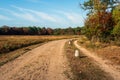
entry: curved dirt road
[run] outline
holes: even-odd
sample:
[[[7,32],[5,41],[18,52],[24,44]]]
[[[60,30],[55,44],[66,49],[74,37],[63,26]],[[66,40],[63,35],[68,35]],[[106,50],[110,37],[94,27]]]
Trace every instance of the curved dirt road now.
[[[68,65],[66,57],[64,54],[63,49],[64,49],[64,45],[67,40],[59,40],[57,41],[53,41],[36,48],[26,53],[13,61],[10,62],[0,67],[0,80],[68,80],[65,74],[65,71],[68,70]]]
[[[86,49],[82,47],[77,44],[77,41],[74,42],[74,43],[77,48],[81,50],[80,51],[84,52],[82,53],[89,57],[91,57],[95,62],[96,60],[96,62],[101,68],[103,70],[109,74],[115,79],[113,80],[120,80],[120,71],[115,68],[115,67],[108,64],[106,64],[106,61],[96,55],[91,53],[91,52]]]

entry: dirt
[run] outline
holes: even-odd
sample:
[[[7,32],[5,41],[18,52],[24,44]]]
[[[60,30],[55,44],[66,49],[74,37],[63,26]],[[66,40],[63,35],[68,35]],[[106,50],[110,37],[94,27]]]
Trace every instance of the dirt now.
[[[75,41],[73,41],[71,45],[68,43],[65,44],[65,52],[67,57],[70,64],[71,70],[73,74],[73,78],[75,78],[71,80],[113,80],[113,78],[103,70],[97,65],[93,62],[95,61],[89,57],[88,57],[85,55],[79,50],[79,57],[75,57],[75,55],[74,54],[76,49],[77,49],[73,43]]]
[[[74,43],[77,48],[81,50],[79,51],[81,51],[87,56],[93,59],[97,65],[99,65],[101,68],[103,70],[109,74],[115,79],[113,80],[120,80],[120,75],[119,77],[120,73],[120,70],[116,69],[114,65],[107,64],[108,61],[105,60],[100,57],[99,57],[93,53],[84,48],[77,44],[77,41],[74,42]]]
[[[4,65],[0,67],[0,80],[69,80],[69,79],[64,73],[66,70],[67,72],[69,68],[68,64],[69,64],[65,55],[63,51],[64,51],[64,45],[67,40],[56,40],[58,41],[53,41],[38,47],[17,58],[13,61],[11,61]]]
[[[68,40],[58,40],[56,41],[52,41],[38,47],[34,49],[33,49],[17,58],[14,60],[7,63],[2,66],[0,66],[0,80],[71,80],[72,78],[72,73],[69,65],[70,65],[65,54],[64,50],[64,46],[67,41]],[[87,57],[87,58],[90,57],[95,63],[96,64],[103,70],[109,74],[116,80],[120,80],[120,75],[119,77],[120,71],[113,67],[115,66],[107,64],[106,65],[106,60],[103,59],[94,54],[93,54],[89,51],[82,47],[77,44],[77,42],[75,42],[76,47],[80,49]],[[85,62],[84,60],[83,62]],[[86,66],[86,63],[85,64]]]
[[[120,65],[120,47],[116,46],[106,46],[108,47],[98,49],[94,51],[96,52],[99,57],[100,55],[103,59],[107,59],[111,61],[111,63],[109,64],[116,65]]]

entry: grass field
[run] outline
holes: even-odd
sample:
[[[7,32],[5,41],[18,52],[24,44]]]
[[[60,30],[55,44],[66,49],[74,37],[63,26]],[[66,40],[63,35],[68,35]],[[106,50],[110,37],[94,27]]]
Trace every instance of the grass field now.
[[[20,48],[35,44],[41,43],[54,40],[63,39],[70,38],[74,36],[0,36],[0,55],[2,53],[6,53],[17,49]]]

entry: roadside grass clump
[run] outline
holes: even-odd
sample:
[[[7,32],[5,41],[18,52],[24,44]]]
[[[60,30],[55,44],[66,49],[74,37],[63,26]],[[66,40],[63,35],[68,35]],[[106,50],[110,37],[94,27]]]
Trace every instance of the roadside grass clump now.
[[[111,43],[103,43],[98,41],[94,42],[96,41],[91,41],[88,39],[86,38],[88,37],[82,36],[78,39],[78,44],[81,45],[86,48],[95,50],[98,49],[104,48],[111,45]]]
[[[97,66],[95,62],[93,60],[86,56],[80,51],[79,50],[80,54],[79,53],[80,56],[76,58],[75,56],[74,58],[74,53],[77,48],[74,46],[73,41],[71,45],[70,45],[67,43],[66,42],[65,48],[65,52],[69,62],[69,66],[71,67],[71,70],[74,76],[72,77],[75,77],[71,80],[113,80],[113,78],[112,78],[106,73],[102,70],[101,70],[99,66]]]

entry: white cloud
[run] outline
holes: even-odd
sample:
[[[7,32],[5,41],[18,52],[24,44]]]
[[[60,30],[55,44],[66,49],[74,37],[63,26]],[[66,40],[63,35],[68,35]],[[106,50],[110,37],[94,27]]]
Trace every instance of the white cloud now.
[[[84,19],[83,18],[80,14],[74,13],[72,13],[70,14],[65,15],[69,18],[67,19],[69,19],[74,23],[83,23]]]
[[[38,22],[39,20],[34,17],[35,16],[29,13],[20,13],[12,12],[13,15],[22,19],[23,19],[34,22]]]
[[[25,20],[33,22],[38,22],[40,21],[36,18],[38,17],[34,17],[36,16],[32,14],[24,11],[24,9],[13,6],[11,7],[13,7],[20,10],[21,12],[20,13],[12,11],[13,10],[3,9],[5,8],[0,8],[0,10],[2,10],[10,13],[14,16],[18,18],[24,19]]]
[[[79,13],[69,12],[57,11],[59,13],[64,15],[71,23],[75,24],[84,23],[84,17],[83,19],[82,15],[78,14]]]
[[[23,12],[30,13],[33,15],[36,15],[38,19],[40,16],[41,19],[46,20],[51,22],[62,23],[62,22],[65,23],[66,22],[67,24],[67,22],[75,24],[84,23],[84,19],[83,18],[80,14],[71,12],[55,11],[61,14],[53,14],[51,15],[44,12],[33,10],[19,7],[13,5],[11,6]],[[61,18],[61,16],[62,16],[62,17]],[[66,17],[63,17],[64,16]]]
[[[2,15],[0,15],[0,20],[12,20],[6,16]]]
[[[54,17],[46,13],[38,11],[31,10],[27,10],[29,11],[42,18],[42,19],[54,22],[58,21],[54,18]]]
[[[12,5],[11,6],[17,10],[17,12],[15,11],[10,10],[6,9],[4,9],[0,8],[2,10],[6,11],[10,13],[14,16],[18,18],[22,18],[20,19],[33,22],[37,22],[38,24],[38,22],[42,24],[42,23],[45,24],[53,24],[54,23],[58,25],[75,25],[84,24],[84,18],[82,16],[84,15],[74,12],[70,12],[64,11],[66,12],[62,11],[52,11],[55,13],[49,13],[49,14],[44,12],[30,9],[23,8]]]
[[[45,20],[52,21],[52,22],[56,22],[57,20],[57,19],[53,17],[55,16],[52,16],[46,13],[34,10],[23,8],[14,6],[14,5],[11,6],[23,12],[30,13],[35,15]]]
[[[14,5],[11,5],[11,7],[15,8],[21,11],[24,11],[24,8],[18,7]]]

